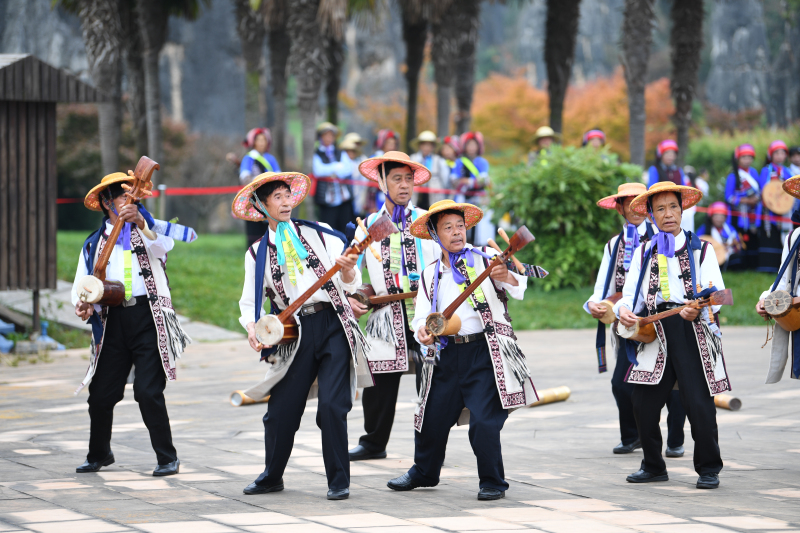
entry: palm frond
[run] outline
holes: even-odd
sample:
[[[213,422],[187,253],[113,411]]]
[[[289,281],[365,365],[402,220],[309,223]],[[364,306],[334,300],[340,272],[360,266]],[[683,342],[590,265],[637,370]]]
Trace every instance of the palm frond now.
[[[344,29],[347,20],[348,4],[348,0],[321,0],[317,14],[317,21],[322,33],[335,39],[341,41],[344,35]]]

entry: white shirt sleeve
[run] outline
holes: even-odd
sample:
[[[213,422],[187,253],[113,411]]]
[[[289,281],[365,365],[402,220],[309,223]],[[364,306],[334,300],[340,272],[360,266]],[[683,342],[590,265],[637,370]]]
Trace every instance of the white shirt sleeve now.
[[[431,303],[424,287],[431,286],[428,277],[434,274],[434,269],[429,269],[426,277],[425,271],[424,270],[420,280],[420,287],[416,298],[415,299],[415,311],[414,318],[411,325],[414,332],[414,337],[419,342],[417,335],[417,331],[424,325],[427,318],[431,311]],[[428,283],[423,287],[422,283]]]
[[[785,261],[787,256],[794,241],[800,234],[795,229],[787,238],[783,246],[781,260],[781,266]],[[787,268],[783,276],[780,280],[775,290],[791,290],[787,287],[788,283],[788,280],[791,276],[792,268]],[[768,289],[763,292],[760,297],[760,300],[762,300],[771,293],[772,284]]]
[[[148,239],[144,234],[144,232],[140,232],[143,238],[145,245],[156,258],[161,259],[174,248],[174,239],[170,237],[159,234],[156,234],[157,238],[153,240]]]
[[[619,319],[619,309],[624,306],[635,313],[644,306],[644,299],[641,294],[637,302],[636,310],[632,308],[638,281],[640,275],[642,258],[646,244],[641,244],[634,252],[624,286],[623,285],[622,297],[615,305],[613,310],[615,314]]]
[[[245,277],[242,295],[239,302],[240,311],[241,315],[239,319],[240,324],[246,329],[247,324],[251,322],[255,322],[255,261],[248,250],[245,254]],[[258,247],[255,244],[254,248]]]
[[[605,286],[605,280],[607,273],[610,260],[610,255],[609,248],[612,246],[610,242],[604,245],[603,259],[602,258],[595,284],[593,293],[590,297],[584,304],[583,308],[587,313],[591,314],[591,313],[588,307],[588,303],[600,303],[603,299],[605,295],[603,293]]]
[[[527,277],[513,272],[510,272],[513,277],[517,280],[517,285],[514,286],[505,282],[498,282],[497,285],[500,288],[505,290],[512,299],[523,300],[524,293],[527,287]],[[486,254],[493,258],[499,254],[496,250],[487,247]],[[490,282],[495,283],[490,277]]]
[[[78,291],[78,283],[82,278],[88,274],[83,256],[83,248],[81,248],[81,252],[79,253],[78,264],[72,290],[71,297],[72,305],[75,306],[79,302]]]

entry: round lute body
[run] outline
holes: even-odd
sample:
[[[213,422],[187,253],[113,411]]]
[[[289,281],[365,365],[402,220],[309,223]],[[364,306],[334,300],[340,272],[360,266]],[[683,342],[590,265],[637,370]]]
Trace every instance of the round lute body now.
[[[782,180],[775,179],[768,182],[762,189],[762,199],[765,206],[771,211],[779,215],[786,215],[792,210],[795,199],[783,190],[782,184]]]
[[[713,248],[719,265],[723,266],[728,259],[729,253],[726,245],[718,241],[709,235],[703,235],[699,237],[702,241],[709,242]]]
[[[656,338],[656,333],[654,323],[641,324],[638,322],[630,327],[625,326],[620,323],[617,324],[617,332],[619,336],[625,339],[631,340],[644,343],[652,343]]]
[[[108,280],[103,281],[92,275],[85,275],[78,283],[78,296],[81,301],[86,303],[93,304],[113,306],[118,306],[123,302],[125,295],[125,288],[123,283],[118,281]]]
[[[614,314],[613,309],[614,305],[620,300],[622,296],[622,292],[618,292],[605,299],[598,304],[606,308],[605,314],[599,319],[601,323],[608,324],[613,324],[617,319],[616,315]]]
[[[795,331],[800,329],[800,309],[797,308],[800,306],[800,298],[793,298],[789,292],[784,290],[778,290],[769,294],[764,300],[764,307],[766,311],[776,322],[782,328],[787,331]]]

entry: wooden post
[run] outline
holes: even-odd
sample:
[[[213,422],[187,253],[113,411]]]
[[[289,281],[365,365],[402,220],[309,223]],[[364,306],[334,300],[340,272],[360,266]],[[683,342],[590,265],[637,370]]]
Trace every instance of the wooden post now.
[[[35,337],[41,331],[40,312],[40,293],[39,289],[34,289],[33,292],[33,333]]]
[[[159,184],[158,187],[159,194],[158,199],[158,217],[162,220],[166,220],[166,195],[167,185],[163,184]]]

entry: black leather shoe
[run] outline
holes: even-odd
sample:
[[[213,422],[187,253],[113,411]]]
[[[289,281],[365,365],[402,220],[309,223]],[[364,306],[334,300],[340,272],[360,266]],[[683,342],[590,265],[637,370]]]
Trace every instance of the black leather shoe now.
[[[622,442],[613,448],[613,454],[628,454],[642,447],[640,438],[632,443],[625,445]]]
[[[344,500],[349,498],[349,488],[345,488],[341,489],[330,489],[327,493],[327,500]]]
[[[382,459],[387,457],[387,453],[385,450],[377,452],[373,452],[369,450],[360,444],[355,447],[349,451],[349,457],[350,461],[354,461],[376,459]]]
[[[505,492],[497,489],[491,488],[481,488],[478,494],[477,499],[483,501],[495,500],[500,499],[505,497]]]
[[[719,487],[719,481],[718,474],[702,474],[698,479],[696,486],[696,488],[701,489],[715,489]]]
[[[86,461],[83,464],[76,468],[76,473],[88,473],[95,472],[99,471],[102,467],[111,465],[115,463],[115,459],[113,453],[109,453],[107,457],[101,461],[96,462],[92,462]]]
[[[430,485],[425,485],[415,480],[407,473],[403,474],[403,475],[393,479],[388,482],[387,485],[390,489],[397,491],[409,491],[419,487],[429,486]]]
[[[164,465],[159,465],[155,468],[153,472],[153,476],[165,476],[174,475],[179,473],[180,464],[180,460],[176,459],[175,461],[168,463]]]
[[[675,458],[684,456],[685,451],[683,446],[679,446],[675,447],[667,447],[665,454],[666,457]]]
[[[263,494],[267,493],[283,491],[284,489],[284,484],[282,478],[277,484],[269,486],[264,486],[258,485],[254,482],[250,484],[243,489],[243,493],[248,495]]]
[[[668,481],[668,475],[666,470],[659,474],[652,474],[641,469],[633,474],[627,476],[626,481],[633,483],[646,483],[653,482]]]

